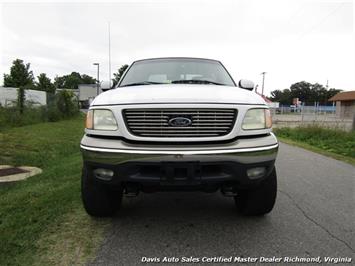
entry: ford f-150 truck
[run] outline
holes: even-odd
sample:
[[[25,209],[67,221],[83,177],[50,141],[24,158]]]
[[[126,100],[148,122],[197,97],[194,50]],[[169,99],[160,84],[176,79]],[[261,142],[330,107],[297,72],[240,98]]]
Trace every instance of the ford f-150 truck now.
[[[219,190],[226,196],[233,196],[238,212],[247,215],[263,215],[271,211],[275,203],[277,188],[276,172],[274,164],[278,149],[278,141],[271,131],[272,123],[269,109],[262,97],[252,91],[255,84],[247,80],[240,80],[237,85],[220,61],[196,58],[157,58],[136,61],[127,69],[114,89],[104,92],[95,98],[87,113],[85,134],[81,141],[81,149],[83,157],[82,186],[82,200],[87,213],[93,216],[111,216],[119,210],[123,196],[136,196],[140,192],[171,191],[196,191],[215,192]]]

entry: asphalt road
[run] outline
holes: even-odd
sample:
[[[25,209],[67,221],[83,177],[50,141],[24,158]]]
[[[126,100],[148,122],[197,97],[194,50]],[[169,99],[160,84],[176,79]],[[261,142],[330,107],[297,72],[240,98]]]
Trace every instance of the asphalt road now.
[[[233,257],[299,257],[351,257],[354,263],[355,255],[355,167],[345,163],[299,148],[281,144],[276,165],[278,173],[278,191],[277,202],[272,213],[264,217],[244,217],[236,213],[233,199],[224,197],[219,193],[210,194],[200,193],[171,193],[141,194],[136,198],[129,199],[125,198],[122,211],[114,220],[105,240],[98,253],[93,265],[144,265],[141,261],[142,257],[157,257],[161,260],[165,257],[195,257],[199,258],[216,256]],[[193,263],[198,266],[203,263]],[[166,265],[165,262],[157,265]]]

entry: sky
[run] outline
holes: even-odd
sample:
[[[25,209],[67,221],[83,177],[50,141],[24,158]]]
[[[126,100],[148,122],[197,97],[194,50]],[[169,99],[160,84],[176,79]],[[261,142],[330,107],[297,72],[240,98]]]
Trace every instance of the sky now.
[[[100,62],[100,80],[109,80],[108,31],[108,22],[111,26],[111,57],[112,73],[124,64],[129,64],[136,60],[146,58],[172,56],[200,57],[220,60],[225,66],[236,81],[243,78],[253,80],[261,91],[262,78],[261,72],[265,72],[265,93],[269,94],[272,90],[289,88],[291,84],[302,80],[325,85],[329,81],[329,87],[345,90],[355,90],[355,54],[354,9],[353,1],[306,0],[258,1],[254,0],[174,1],[151,0],[147,1],[85,2],[1,2],[0,7],[0,85],[4,73],[9,73],[13,59],[19,58],[30,63],[35,76],[45,72],[52,79],[57,75],[65,75],[74,71],[87,74],[96,78],[97,69],[93,62]]]

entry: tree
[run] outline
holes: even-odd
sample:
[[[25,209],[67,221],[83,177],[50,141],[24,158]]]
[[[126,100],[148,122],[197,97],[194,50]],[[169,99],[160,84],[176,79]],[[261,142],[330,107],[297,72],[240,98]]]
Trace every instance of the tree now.
[[[82,84],[81,76],[80,73],[76,72],[72,72],[71,74],[66,76],[64,86],[64,88],[69,89],[78,89],[78,85],[81,84]]]
[[[56,75],[54,79],[54,86],[57,88],[64,88],[65,78],[65,76],[61,76],[61,77],[57,75]]]
[[[10,69],[10,74],[4,74],[4,87],[33,87],[34,83],[34,78],[33,73],[30,69],[30,63],[24,64],[23,60],[19,59],[15,59],[17,60],[14,60]]]
[[[54,84],[56,88],[74,89],[78,89],[78,85],[81,84],[94,84],[96,83],[96,79],[95,79],[90,76],[85,74],[81,75],[77,72],[72,72],[71,74],[62,76],[61,77],[57,76],[56,76],[54,80]]]
[[[53,93],[55,92],[55,88],[52,82],[51,83],[51,79],[47,77],[45,73],[41,73],[37,78],[38,78],[38,82],[36,82],[36,89],[39,90],[44,91],[49,93]]]
[[[299,98],[300,101],[307,103],[311,102],[312,95],[311,90],[311,88],[312,84],[308,82],[302,81],[300,82],[298,82],[291,85],[290,89],[292,98]]]
[[[297,98],[304,103],[312,106],[315,102],[319,102],[321,104],[328,104],[328,99],[336,94],[342,90],[337,90],[333,88],[328,90],[322,85],[317,83],[313,84],[308,82],[302,81],[291,85],[290,89],[279,90],[275,90],[271,92],[271,99],[274,101],[280,102],[281,104],[288,105],[292,104],[293,98]]]
[[[117,85],[120,79],[125,71],[128,67],[128,65],[126,64],[124,65],[123,65],[118,69],[117,73],[113,73],[114,78],[112,79],[113,83],[113,86]]]
[[[327,101],[325,91],[326,93],[326,89],[323,85],[316,83],[311,85],[311,94],[309,98],[310,102],[321,102],[323,103]]]
[[[291,93],[290,89],[285,89],[283,90],[275,90],[271,92],[271,99],[276,102],[280,102],[279,103],[284,105],[288,105],[292,104],[292,100]]]
[[[85,84],[94,84],[96,83],[96,79],[88,75],[84,74],[82,76],[81,74],[81,79],[84,85]]]

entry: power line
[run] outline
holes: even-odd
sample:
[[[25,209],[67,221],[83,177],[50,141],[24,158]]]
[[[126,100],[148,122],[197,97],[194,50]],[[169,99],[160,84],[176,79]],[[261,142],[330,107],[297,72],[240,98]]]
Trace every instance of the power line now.
[[[330,13],[329,13],[322,19],[316,24],[308,30],[301,34],[300,35],[297,39],[298,40],[302,39],[302,38],[311,32],[320,25],[325,22],[328,18],[334,14],[344,5],[345,5],[345,2],[339,4],[333,9],[332,9]]]

